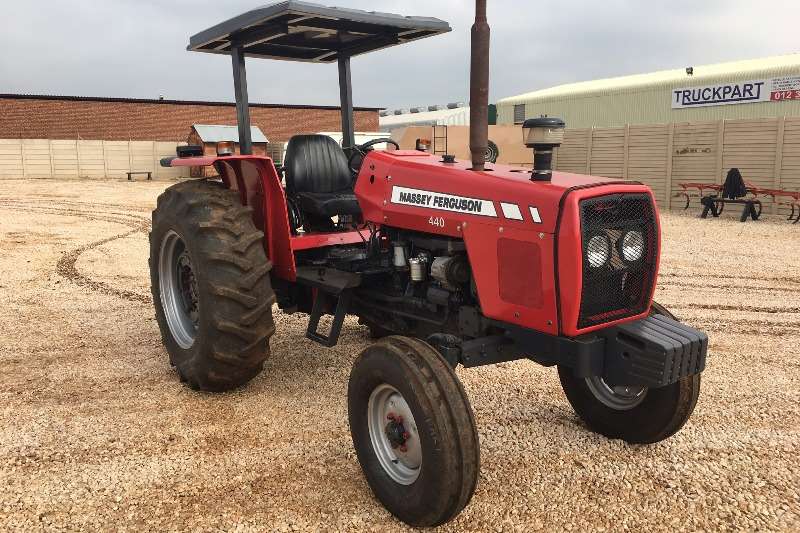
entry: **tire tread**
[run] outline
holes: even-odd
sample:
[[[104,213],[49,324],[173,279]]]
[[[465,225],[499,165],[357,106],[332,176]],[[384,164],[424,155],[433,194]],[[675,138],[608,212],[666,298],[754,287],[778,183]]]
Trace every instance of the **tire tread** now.
[[[365,350],[355,363],[348,390],[351,428],[359,458],[374,492],[396,516],[410,525],[427,527],[441,525],[458,515],[469,502],[476,488],[480,467],[479,440],[472,411],[465,391],[452,368],[436,350],[422,340],[389,335]],[[436,502],[428,499],[424,509],[409,508],[404,499],[394,502],[396,490],[386,491],[382,474],[365,469],[370,463],[371,446],[368,435],[366,443],[357,438],[359,430],[353,428],[354,417],[361,407],[354,403],[364,389],[354,384],[362,383],[368,367],[374,370],[378,364],[400,365],[404,370],[400,373],[414,391],[415,399],[425,411],[427,423],[436,427],[437,443],[442,448],[437,452],[443,463],[438,466],[442,471],[438,474],[430,473],[443,483]]]
[[[182,219],[188,229],[184,238],[193,240],[199,257],[192,259],[203,265],[208,279],[206,296],[215,308],[207,323],[211,328],[204,343],[191,358],[171,350],[170,357],[182,380],[195,390],[222,391],[240,387],[259,373],[269,355],[269,339],[276,330],[271,309],[276,299],[268,278],[272,266],[265,254],[264,246],[255,246],[263,241],[264,234],[255,227],[252,217],[253,208],[240,205],[239,193],[226,189],[222,183],[206,180],[195,180],[175,184],[160,195],[153,216],[153,233]],[[170,333],[161,310],[157,279],[157,260],[159,243],[152,243],[150,260],[153,298],[157,308],[157,316],[165,343],[170,348]]]

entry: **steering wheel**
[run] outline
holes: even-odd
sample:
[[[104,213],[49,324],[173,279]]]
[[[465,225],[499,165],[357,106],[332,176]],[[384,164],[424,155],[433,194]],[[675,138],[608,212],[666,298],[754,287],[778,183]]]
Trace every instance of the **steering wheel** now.
[[[385,143],[393,145],[396,149],[400,149],[399,143],[390,138],[378,138],[366,142],[360,145],[356,145],[352,148],[352,152],[348,160],[348,165],[351,171],[356,176],[360,170],[364,158],[374,145]]]

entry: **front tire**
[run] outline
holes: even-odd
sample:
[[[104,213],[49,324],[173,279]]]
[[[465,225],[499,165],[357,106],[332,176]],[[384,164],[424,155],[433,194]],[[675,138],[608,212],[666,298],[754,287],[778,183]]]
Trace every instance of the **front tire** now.
[[[601,377],[577,378],[569,367],[559,366],[558,371],[561,384],[567,398],[576,413],[591,430],[613,439],[621,439],[631,443],[647,444],[661,441],[673,435],[682,428],[693,412],[699,397],[701,378],[699,374],[686,377],[673,384],[660,388],[609,386]],[[653,302],[650,315],[660,314],[675,319],[674,315],[662,305]]]
[[[171,362],[180,376],[192,389],[208,391],[226,391],[243,385],[259,374],[269,354],[268,341],[275,329],[271,308],[275,300],[269,278],[270,264],[263,249],[263,233],[257,230],[252,220],[252,208],[242,206],[237,193],[229,190],[217,182],[196,180],[175,184],[159,196],[150,237],[150,258],[151,290],[160,331]]]
[[[351,373],[348,390],[348,405],[351,434],[360,464],[373,493],[392,514],[409,525],[427,527],[443,524],[458,515],[470,500],[476,487],[479,471],[479,444],[474,418],[465,393],[453,370],[437,351],[422,341],[405,337],[390,336],[367,348],[356,361]]]

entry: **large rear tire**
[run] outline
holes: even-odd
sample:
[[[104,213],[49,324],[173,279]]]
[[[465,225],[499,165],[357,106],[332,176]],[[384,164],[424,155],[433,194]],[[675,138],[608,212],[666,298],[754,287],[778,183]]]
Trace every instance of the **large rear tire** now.
[[[660,388],[609,386],[601,377],[577,378],[569,367],[559,366],[558,371],[561,384],[567,398],[576,413],[590,429],[609,438],[625,440],[630,443],[646,444],[661,441],[673,435],[683,427],[695,408],[700,392],[701,378],[699,374],[686,377],[673,384]],[[675,319],[674,315],[660,304],[653,302],[650,315],[659,314]]]
[[[479,442],[473,415],[463,388],[453,370],[439,353],[423,341],[399,336],[390,336],[364,350],[355,363],[351,373],[348,390],[348,402],[350,429],[359,461],[369,484],[378,500],[395,516],[409,525],[428,527],[442,524],[457,516],[470,500],[476,487],[479,471]]]
[[[171,362],[181,378],[193,389],[208,391],[226,391],[243,385],[259,374],[269,354],[269,340],[275,329],[272,313],[275,296],[268,277],[271,266],[265,255],[262,232],[257,230],[252,219],[252,208],[242,206],[238,195],[217,182],[198,180],[175,184],[159,196],[150,236],[150,262],[151,286],[157,321]]]

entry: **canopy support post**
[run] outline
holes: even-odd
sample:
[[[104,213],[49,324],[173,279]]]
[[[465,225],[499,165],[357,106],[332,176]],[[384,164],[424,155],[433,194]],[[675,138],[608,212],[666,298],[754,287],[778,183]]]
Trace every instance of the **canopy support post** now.
[[[252,155],[252,145],[250,119],[245,62],[245,57],[243,49],[241,45],[232,45],[231,49],[236,107],[239,138],[240,155]]]
[[[352,148],[355,144],[354,117],[350,62],[350,56],[340,56],[338,62],[340,93],[342,130],[343,137],[342,144],[342,148]]]

